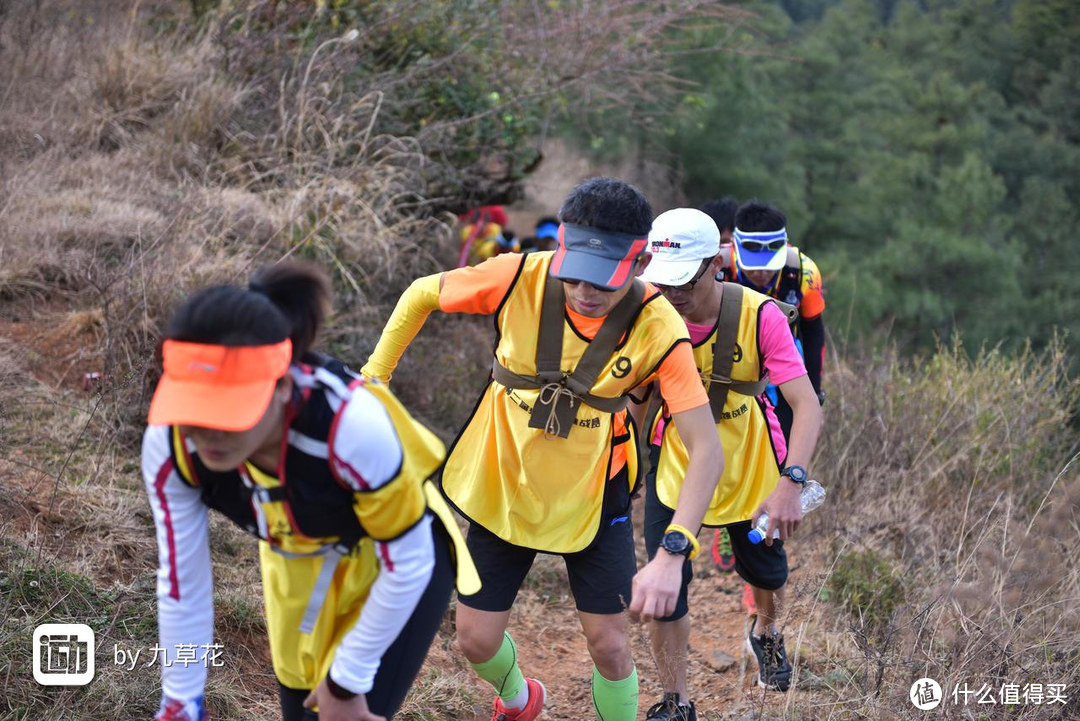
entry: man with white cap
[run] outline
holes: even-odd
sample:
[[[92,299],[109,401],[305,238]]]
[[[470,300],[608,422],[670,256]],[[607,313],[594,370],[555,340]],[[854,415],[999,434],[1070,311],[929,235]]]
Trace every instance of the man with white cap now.
[[[735,571],[753,587],[759,612],[746,643],[759,662],[758,684],[786,692],[792,671],[775,621],[788,572],[783,543],[797,528],[801,519],[799,496],[821,424],[820,407],[781,310],[766,295],[714,279],[721,267],[718,229],[710,217],[695,209],[677,208],[655,218],[648,240],[652,259],[642,276],[657,287],[683,318],[690,335],[696,363],[710,398],[711,413],[726,458],[702,525],[729,529],[736,558]],[[687,596],[692,570],[688,558],[683,565],[683,583],[675,612],[651,623],[652,648],[665,696],[648,711],[647,719],[696,721],[696,711],[689,699],[686,676],[687,646],[690,630]],[[683,482],[687,456],[678,430],[669,424],[663,403],[656,421],[645,430],[651,446],[652,469],[646,479],[645,538],[650,559],[661,549],[670,553],[666,529]],[[786,445],[771,406],[760,395],[771,378],[795,410],[791,444]],[[746,538],[752,523],[763,512],[769,513],[770,533],[765,545],[754,545]],[[648,415],[643,409],[652,387],[634,393],[640,404],[631,409],[639,423]],[[779,529],[779,540],[772,540],[772,529]]]
[[[467,543],[483,584],[479,592],[458,597],[456,623],[458,644],[476,672],[496,689],[492,721],[533,721],[543,712],[546,690],[538,680],[524,677],[513,640],[507,632],[511,608],[537,553],[561,555],[592,660],[592,709],[570,713],[568,717],[616,721],[636,721],[639,685],[629,638],[629,616],[664,617],[673,611],[680,586],[681,561],[698,545],[689,528],[698,528],[724,459],[719,440],[711,428],[708,400],[700,382],[684,325],[656,289],[636,279],[649,262],[647,237],[653,210],[638,189],[611,178],[594,178],[573,189],[562,206],[556,251],[499,255],[481,264],[420,278],[403,294],[363,372],[387,381],[404,351],[433,310],[493,315],[498,334],[487,382],[473,412],[450,449],[441,477],[442,491],[470,524]],[[656,382],[689,451],[684,486],[667,530],[682,555],[664,555],[637,572],[629,504],[638,479],[635,431],[626,409],[631,390]]]

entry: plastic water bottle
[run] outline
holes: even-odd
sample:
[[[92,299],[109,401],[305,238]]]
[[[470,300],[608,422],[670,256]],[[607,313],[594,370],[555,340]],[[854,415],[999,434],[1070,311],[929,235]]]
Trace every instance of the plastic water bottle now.
[[[821,506],[826,496],[825,490],[817,480],[808,480],[800,495],[800,503],[803,515]],[[758,544],[764,540],[768,529],[769,519],[768,514],[763,512],[754,528],[749,531],[748,538],[752,544]],[[779,528],[773,530],[773,539],[779,538]]]

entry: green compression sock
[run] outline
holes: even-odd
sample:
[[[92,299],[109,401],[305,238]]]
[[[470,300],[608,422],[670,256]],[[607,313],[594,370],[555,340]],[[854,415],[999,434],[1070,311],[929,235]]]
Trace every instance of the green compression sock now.
[[[594,707],[599,721],[635,721],[637,716],[639,687],[637,671],[635,667],[629,676],[621,680],[614,681],[604,678],[594,665],[593,674],[592,692]]]
[[[509,634],[504,632],[504,639],[497,653],[490,659],[478,664],[470,664],[481,678],[493,685],[500,698],[505,702],[511,701],[518,697],[525,688],[525,679],[517,663],[516,646]]]

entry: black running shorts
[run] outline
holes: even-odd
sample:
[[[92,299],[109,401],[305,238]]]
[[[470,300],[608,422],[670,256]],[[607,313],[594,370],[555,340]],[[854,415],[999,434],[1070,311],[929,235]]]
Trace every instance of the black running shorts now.
[[[602,527],[589,547],[577,553],[561,554],[567,570],[570,588],[578,611],[597,614],[615,614],[627,609],[631,599],[631,581],[637,570],[634,547],[633,527],[626,504],[628,500],[621,500],[607,506],[616,510],[603,513]],[[478,610],[500,612],[511,608],[538,551],[506,542],[476,523],[472,523],[468,531],[467,544],[482,581],[482,589],[476,594],[458,597],[459,603]],[[608,483],[612,486],[626,485],[625,470]]]
[[[770,547],[763,543],[755,545],[749,542],[747,535],[751,528],[751,522],[747,520],[724,525],[730,535],[735,562],[735,571],[751,586],[768,590],[777,590],[786,583],[788,575],[788,564],[782,541],[775,539]],[[646,475],[646,494],[644,532],[647,553],[651,560],[658,550],[663,535],[673,516],[673,511],[660,503],[656,491],[655,469],[658,461],[658,453],[655,445],[650,452],[652,470]],[[659,619],[663,621],[673,621],[683,617],[688,611],[688,587],[693,577],[692,564],[688,559],[683,565],[682,586],[675,610],[671,616]]]

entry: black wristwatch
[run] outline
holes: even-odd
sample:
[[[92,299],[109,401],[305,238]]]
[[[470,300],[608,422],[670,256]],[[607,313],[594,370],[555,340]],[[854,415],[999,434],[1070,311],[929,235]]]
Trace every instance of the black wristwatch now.
[[[693,545],[687,535],[681,531],[677,530],[669,530],[663,536],[661,540],[661,546],[664,550],[673,555],[682,555],[689,558],[693,550]]]
[[[808,476],[806,469],[799,465],[792,465],[784,468],[779,475],[783,476],[787,476],[789,479],[802,487],[805,487]]]
[[[331,695],[340,700],[349,700],[360,694],[358,694],[342,687],[334,681],[328,672],[326,679],[326,685]]]

